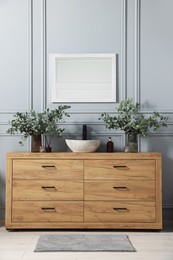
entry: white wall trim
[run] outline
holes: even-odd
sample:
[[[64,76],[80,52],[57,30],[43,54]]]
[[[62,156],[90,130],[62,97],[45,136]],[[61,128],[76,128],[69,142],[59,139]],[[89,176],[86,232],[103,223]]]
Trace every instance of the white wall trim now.
[[[173,204],[163,204],[163,209],[173,209]]]
[[[140,42],[141,26],[140,21],[141,23],[141,0],[135,0],[135,26],[134,45],[134,84],[135,98],[135,102],[142,104],[141,103],[141,89],[140,72],[141,67],[140,52]],[[172,114],[173,112],[173,110],[169,110],[165,109],[165,110],[160,109],[159,111],[157,110],[159,112],[163,114]],[[139,111],[145,114],[149,114],[153,113],[154,109],[153,111],[149,110],[142,110],[142,109]]]
[[[28,28],[27,37],[27,46],[28,66],[27,75],[28,93],[28,105],[27,103],[28,110],[34,109],[33,108],[33,0],[28,0],[28,4],[27,21]]]
[[[47,27],[46,22],[47,24],[46,9],[46,0],[42,0],[41,5],[41,29],[42,27],[41,34],[41,70],[41,87],[42,85],[41,92],[41,106],[42,110],[45,110],[47,106],[46,94],[47,80],[47,75],[46,71],[47,59]]]
[[[161,133],[163,132],[158,132],[156,133],[150,133],[149,132],[148,137],[172,137],[173,136],[173,132],[169,133],[171,132],[164,133],[166,132]],[[139,134],[138,145],[138,149],[140,153],[141,151],[141,140],[142,136],[140,135]]]
[[[135,102],[140,103],[141,101],[141,100],[140,93],[141,95],[140,88],[140,0],[135,0],[135,33],[134,38],[135,36],[134,43],[134,84],[135,98]]]
[[[140,75],[141,67],[140,46],[141,25],[141,0],[135,0],[135,25],[134,44],[134,86],[135,102],[141,104],[141,81]],[[165,109],[159,109],[159,111],[157,110],[158,112],[166,114],[173,114],[173,110]],[[152,111],[148,111],[142,109],[139,111],[145,114],[152,113],[154,112]]]
[[[70,111],[69,114],[97,114],[101,115],[103,112],[103,111],[86,111],[88,110],[82,111],[77,111],[73,110],[75,111]],[[113,111],[104,111],[104,112],[108,113],[113,114],[117,114],[116,110],[115,112]]]
[[[121,45],[120,58],[121,56],[120,63],[120,75],[119,73],[120,80],[120,84],[116,84],[119,88],[119,96],[118,100],[121,100],[126,98],[127,94],[127,0],[122,0],[121,3]],[[46,92],[47,82],[47,70],[46,72],[47,66],[47,11],[46,13],[47,6],[47,2],[46,0],[42,0],[41,4],[42,6],[42,22],[41,20],[42,28],[42,32],[41,39],[42,37],[41,55],[42,59],[41,62],[42,70],[41,68],[42,74],[41,78],[42,90],[41,97],[42,109],[44,110],[47,106]],[[79,114],[78,110],[77,112],[74,111],[70,113],[76,114],[75,113]],[[87,112],[81,112],[81,114],[85,113]],[[94,114],[95,112],[91,113]],[[103,111],[99,112],[100,113]]]
[[[150,133],[149,132],[148,137],[161,137],[165,136],[170,137],[168,136],[173,136],[173,132],[169,133],[171,132],[167,133],[163,132],[164,133],[161,132],[157,132],[159,133]]]
[[[31,110],[33,107],[33,0],[27,0],[27,18],[26,16],[27,22],[27,77],[26,81],[27,87],[27,107],[26,111]],[[1,109],[0,114],[14,114],[18,111],[2,111]]]
[[[100,114],[104,111],[88,111],[89,110],[82,111],[72,110],[74,111],[70,111],[69,114]],[[1,109],[0,114],[0,115],[3,114],[14,114],[18,111],[17,110],[11,111],[4,111],[6,110],[2,111]],[[160,110],[157,110],[158,112],[166,115],[167,114],[173,114],[173,111],[169,110],[165,111],[167,110],[164,111]],[[141,113],[148,114],[152,114],[154,110],[140,110]],[[119,113],[115,110],[116,111],[105,111],[104,112],[112,114],[117,114]],[[20,110],[20,112],[25,112],[28,110]]]
[[[120,101],[126,98],[127,96],[127,0],[122,0],[121,3],[121,49],[120,53],[121,57],[120,62],[120,79],[119,92],[120,90],[119,96],[120,94],[119,101]]]
[[[101,132],[97,133],[93,131],[92,131],[88,134],[89,136],[92,135],[92,137],[95,136],[106,136],[106,137],[110,135],[113,136],[118,136],[122,138],[123,136],[123,134],[119,133],[106,133],[108,132],[104,133],[106,132]],[[71,133],[73,132],[67,133],[69,132],[64,132],[63,135],[63,137],[69,135],[81,136],[81,132],[77,133],[79,132],[75,132]]]
[[[169,110],[165,109],[161,110],[163,109],[157,109],[157,112],[164,114],[173,114],[173,110]],[[146,114],[152,114],[155,110],[156,109],[150,110],[145,110],[141,109],[140,112]]]

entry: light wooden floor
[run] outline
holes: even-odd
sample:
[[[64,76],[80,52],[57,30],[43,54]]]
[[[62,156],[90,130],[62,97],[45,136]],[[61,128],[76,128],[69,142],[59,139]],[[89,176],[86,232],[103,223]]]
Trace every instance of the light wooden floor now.
[[[152,232],[153,231],[111,231],[111,232],[127,234],[134,247],[136,248],[137,252],[126,253],[120,252],[109,252],[111,253],[104,252],[100,253],[94,252],[85,252],[63,253],[59,252],[53,253],[34,253],[34,250],[39,237],[41,234],[61,232],[63,231],[14,231],[10,232],[5,230],[5,229],[2,225],[0,228],[0,260],[48,260],[112,260],[173,260],[173,227],[171,231],[171,229],[164,230],[160,232],[156,231]],[[70,230],[65,232],[71,232]],[[101,231],[97,231],[100,233]]]

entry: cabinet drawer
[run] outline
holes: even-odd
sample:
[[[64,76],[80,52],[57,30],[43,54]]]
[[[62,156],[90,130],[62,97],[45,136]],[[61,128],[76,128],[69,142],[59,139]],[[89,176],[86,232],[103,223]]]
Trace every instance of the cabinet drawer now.
[[[82,200],[83,198],[83,185],[82,181],[68,181],[46,180],[16,180],[14,181],[13,182],[13,200]]]
[[[83,162],[80,160],[19,160],[15,159],[17,160],[13,160],[13,179],[79,179],[83,179]]]
[[[155,222],[155,203],[153,202],[119,202],[111,201],[107,202],[101,201],[87,202],[87,200],[84,204],[84,221],[91,222],[128,222],[128,223],[133,222],[139,223],[146,222]]]
[[[66,221],[76,222],[83,221],[83,202],[77,202],[65,201],[61,202],[53,201],[55,202],[50,201],[44,202],[46,201],[31,201],[27,202],[23,201],[15,201],[13,202],[12,211],[12,222],[21,222],[19,223],[29,222],[33,223],[34,222],[68,222]]]
[[[113,200],[124,199],[122,200],[129,199],[136,199],[155,200],[155,180],[143,181],[121,180],[90,180],[85,180],[84,188],[85,192],[85,200]]]
[[[84,163],[84,178],[87,179],[106,179],[123,178],[132,179],[130,178],[145,179],[155,179],[155,160],[85,160]]]

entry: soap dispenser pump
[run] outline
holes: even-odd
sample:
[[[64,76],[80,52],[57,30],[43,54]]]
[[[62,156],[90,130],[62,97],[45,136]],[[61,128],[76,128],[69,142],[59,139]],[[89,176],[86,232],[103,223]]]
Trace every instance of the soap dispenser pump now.
[[[114,148],[114,145],[112,141],[111,137],[108,137],[109,141],[108,139],[107,146],[107,152],[113,152]]]

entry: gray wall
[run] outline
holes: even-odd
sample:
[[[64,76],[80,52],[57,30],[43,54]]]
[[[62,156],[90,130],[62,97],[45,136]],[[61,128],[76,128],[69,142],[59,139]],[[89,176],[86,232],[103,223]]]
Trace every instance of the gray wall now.
[[[172,187],[173,179],[172,169],[173,161],[173,105],[172,101],[173,89],[172,69],[173,65],[173,32],[172,28],[173,20],[173,0],[40,0],[0,0],[0,120],[0,219],[4,219],[5,197],[5,160],[6,152],[13,151],[30,151],[30,139],[21,148],[18,144],[21,135],[9,136],[6,132],[9,126],[8,122],[16,111],[26,111],[33,109],[40,111],[48,107],[55,108],[58,104],[51,104],[49,94],[48,55],[53,52],[62,53],[77,53],[110,52],[117,53],[117,92],[118,98],[117,103],[71,103],[70,117],[65,124],[65,136],[54,143],[53,151],[68,151],[63,138],[70,137],[80,138],[81,134],[82,124],[88,124],[89,134],[92,138],[102,138],[102,145],[99,151],[105,151],[105,145],[108,136],[112,136],[116,151],[122,151],[125,141],[124,134],[120,131],[106,131],[104,124],[97,119],[102,112],[114,112],[120,101],[127,97],[131,97],[141,104],[141,109],[145,114],[149,114],[156,110],[169,116],[169,126],[154,133],[150,133],[148,139],[140,138],[140,150],[144,152],[149,151],[155,151],[163,153],[163,197],[164,219],[168,220],[172,218],[173,200],[173,191]]]

